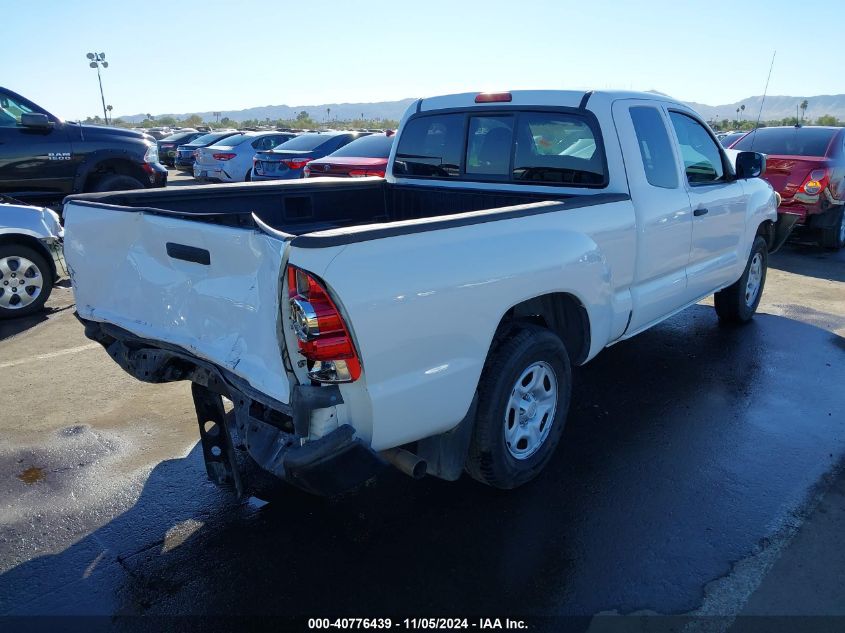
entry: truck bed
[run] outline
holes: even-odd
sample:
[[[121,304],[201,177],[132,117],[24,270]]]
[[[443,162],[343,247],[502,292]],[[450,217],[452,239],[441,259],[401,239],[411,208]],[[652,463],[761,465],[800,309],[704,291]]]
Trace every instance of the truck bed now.
[[[462,189],[403,186],[391,185],[382,179],[372,178],[350,179],[332,178],[296,181],[192,186],[165,189],[83,194],[67,197],[66,202],[94,203],[98,206],[112,206],[117,210],[138,210],[231,226],[252,226],[252,213],[274,229],[295,236],[321,231],[347,227],[435,217],[568,198],[573,196]]]

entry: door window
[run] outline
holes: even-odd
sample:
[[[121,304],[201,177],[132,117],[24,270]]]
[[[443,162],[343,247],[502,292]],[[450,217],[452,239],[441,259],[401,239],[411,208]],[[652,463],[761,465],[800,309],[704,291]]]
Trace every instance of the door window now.
[[[691,117],[681,113],[672,111],[669,115],[677,136],[687,179],[690,185],[703,185],[725,182],[725,170],[720,149],[717,143],[707,131],[703,125]]]
[[[31,113],[33,110],[4,92],[0,92],[0,127],[14,127],[20,124],[21,120],[21,115],[25,113]]]
[[[258,138],[253,144],[253,146],[256,150],[261,151],[273,149],[276,146],[282,142],[281,137],[273,135],[269,135]]]
[[[644,106],[637,106],[629,109],[646,175],[647,180],[652,186],[673,189],[678,187],[678,180],[675,159],[666,127],[660,113],[656,108]]]

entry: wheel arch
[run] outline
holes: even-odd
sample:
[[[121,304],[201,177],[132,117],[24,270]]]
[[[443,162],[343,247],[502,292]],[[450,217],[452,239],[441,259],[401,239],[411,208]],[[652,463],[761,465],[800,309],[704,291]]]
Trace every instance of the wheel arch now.
[[[755,235],[763,237],[766,242],[769,251],[772,251],[776,243],[775,232],[775,223],[771,220],[765,218],[758,226]]]
[[[0,246],[12,244],[19,244],[25,246],[34,250],[43,256],[47,262],[51,272],[53,280],[57,280],[58,272],[52,255],[42,242],[38,239],[32,236],[19,233],[2,233],[0,236]]]
[[[107,174],[111,173],[130,176],[140,181],[145,187],[149,186],[149,174],[141,167],[142,160],[134,157],[126,152],[96,152],[88,157],[78,171],[74,184],[74,193],[89,192],[98,179]]]
[[[555,333],[563,342],[574,365],[583,364],[588,358],[591,346],[591,327],[589,314],[583,302],[575,295],[569,292],[551,292],[524,300],[510,307],[500,319],[489,354],[502,339],[515,327],[522,323],[531,323],[545,327]]]

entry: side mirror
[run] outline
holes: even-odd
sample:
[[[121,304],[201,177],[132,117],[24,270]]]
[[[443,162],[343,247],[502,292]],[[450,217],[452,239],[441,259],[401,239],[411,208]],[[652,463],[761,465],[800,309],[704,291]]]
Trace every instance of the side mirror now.
[[[49,118],[44,113],[23,113],[21,116],[21,125],[28,128],[45,129],[49,128],[51,125]]]
[[[741,151],[736,155],[735,164],[736,175],[738,179],[756,178],[762,176],[765,171],[766,163],[765,155],[757,152]]]

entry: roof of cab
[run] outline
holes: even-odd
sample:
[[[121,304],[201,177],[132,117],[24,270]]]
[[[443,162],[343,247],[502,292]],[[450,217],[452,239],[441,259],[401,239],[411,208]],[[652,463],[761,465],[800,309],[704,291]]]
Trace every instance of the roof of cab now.
[[[511,101],[504,104],[511,106],[547,106],[584,107],[592,98],[599,98],[603,101],[610,102],[620,99],[641,99],[663,101],[679,103],[670,97],[659,93],[615,90],[586,91],[579,90],[514,90],[509,92],[512,97]],[[502,105],[502,102],[495,102],[476,104],[475,99],[481,92],[468,92],[425,98],[421,99],[410,107],[420,111],[424,111],[481,106],[497,107]]]

